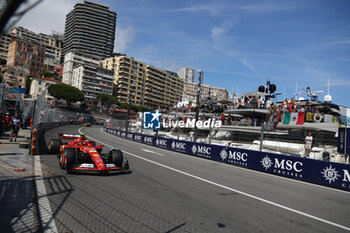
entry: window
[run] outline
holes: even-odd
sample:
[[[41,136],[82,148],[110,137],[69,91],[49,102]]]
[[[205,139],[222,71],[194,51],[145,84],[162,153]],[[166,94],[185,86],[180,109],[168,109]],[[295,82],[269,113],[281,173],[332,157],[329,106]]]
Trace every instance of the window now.
[[[39,81],[39,85],[43,84],[42,83],[42,81]]]

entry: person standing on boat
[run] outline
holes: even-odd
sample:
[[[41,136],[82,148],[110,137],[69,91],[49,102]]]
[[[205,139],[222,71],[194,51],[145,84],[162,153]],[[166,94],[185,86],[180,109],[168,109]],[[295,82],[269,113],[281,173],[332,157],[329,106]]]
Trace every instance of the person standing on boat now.
[[[311,132],[309,132],[305,139],[305,155],[309,156],[309,155],[311,151],[312,146],[313,138],[311,134]]]
[[[271,104],[272,106],[272,102],[269,96],[266,101],[266,109],[270,109]]]

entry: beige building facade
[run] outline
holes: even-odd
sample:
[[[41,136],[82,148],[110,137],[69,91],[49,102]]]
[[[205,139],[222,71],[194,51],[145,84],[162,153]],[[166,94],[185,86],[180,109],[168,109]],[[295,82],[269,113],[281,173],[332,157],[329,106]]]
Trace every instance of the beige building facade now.
[[[161,69],[138,61],[133,58],[122,55],[109,58],[102,61],[101,64],[102,68],[109,69],[114,71],[114,95],[119,101],[128,103],[130,99],[130,103],[145,106],[153,109],[162,108],[168,108],[177,104],[182,99],[184,84],[184,80],[178,77],[177,73]]]
[[[29,74],[29,73],[28,69],[20,67],[6,67],[4,72],[4,76],[5,86],[11,88],[27,88],[26,85],[27,77]]]
[[[202,84],[201,87],[201,91],[200,98],[210,97],[219,100],[228,100],[228,91],[224,88],[213,87],[213,86]],[[195,103],[196,101],[198,90],[198,84],[196,83],[185,82],[184,85],[183,101],[190,101]]]

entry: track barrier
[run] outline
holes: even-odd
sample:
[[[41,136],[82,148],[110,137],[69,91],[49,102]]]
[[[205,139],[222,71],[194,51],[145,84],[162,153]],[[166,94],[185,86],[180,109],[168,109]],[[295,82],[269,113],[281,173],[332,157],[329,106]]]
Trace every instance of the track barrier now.
[[[318,160],[272,153],[249,150],[231,147],[185,141],[141,134],[117,130],[110,128],[105,128],[105,131],[110,134],[133,141],[161,148],[186,154],[232,165],[259,171],[289,178],[330,187],[343,190],[350,191],[350,164],[345,164]]]

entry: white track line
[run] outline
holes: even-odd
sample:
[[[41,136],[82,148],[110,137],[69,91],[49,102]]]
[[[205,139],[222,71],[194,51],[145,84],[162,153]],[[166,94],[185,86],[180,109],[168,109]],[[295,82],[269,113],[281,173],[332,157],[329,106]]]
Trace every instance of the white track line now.
[[[123,151],[123,152],[132,156],[143,160],[154,164],[168,169],[179,173],[196,179],[213,185],[230,191],[235,192],[248,197],[280,208],[300,215],[319,221],[339,228],[348,231],[350,231],[350,227],[344,226],[331,221],[314,216],[301,211],[296,210],[280,204],[261,198],[241,191],[239,190],[228,187],[212,181],[199,177],[183,171],[173,168],[157,162],[147,159],[135,154],[125,151]],[[88,137],[96,141],[109,147],[114,147],[112,146],[104,143],[91,137],[87,136]],[[79,131],[79,133],[81,129],[80,127]]]
[[[52,232],[53,233],[57,233],[58,231],[56,227],[55,221],[53,217],[52,212],[49,201],[47,197],[47,194],[43,178],[41,164],[39,155],[38,155],[34,157],[34,163],[35,177],[37,193],[38,203],[43,232],[46,233]]]
[[[146,152],[155,154],[161,156],[163,156],[164,158],[165,155],[159,153],[151,150],[145,149],[140,149]]]

